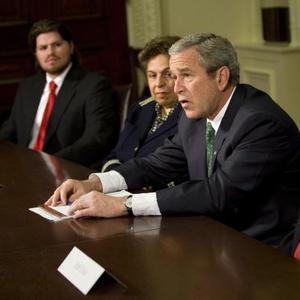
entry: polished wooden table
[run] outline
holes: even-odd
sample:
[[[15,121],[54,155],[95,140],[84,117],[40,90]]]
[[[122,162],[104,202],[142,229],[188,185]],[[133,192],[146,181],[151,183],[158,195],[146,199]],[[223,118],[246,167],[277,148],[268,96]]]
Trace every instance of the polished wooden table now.
[[[122,218],[110,219],[93,219],[69,220],[57,223],[52,223],[29,211],[29,207],[37,206],[49,197],[60,180],[50,169],[49,164],[41,153],[19,148],[7,142],[0,142],[0,204],[0,299],[73,299],[88,298],[111,299],[245,299],[300,299],[300,263],[277,250],[269,247],[204,216]],[[57,271],[57,268],[75,245],[108,271],[96,284],[85,297]],[[91,170],[64,160],[58,160],[65,177],[82,179],[87,177]]]

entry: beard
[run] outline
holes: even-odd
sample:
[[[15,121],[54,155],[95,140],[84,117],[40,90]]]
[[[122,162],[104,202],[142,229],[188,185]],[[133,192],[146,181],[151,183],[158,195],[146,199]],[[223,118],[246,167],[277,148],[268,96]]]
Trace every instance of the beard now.
[[[62,73],[68,66],[70,62],[68,62],[62,65],[52,66],[48,67],[44,67],[40,66],[41,69],[47,73],[51,75],[57,75]]]
[[[71,56],[70,58],[65,60],[66,61],[57,61],[58,63],[53,65],[49,65],[46,63],[40,63],[37,59],[36,61],[36,65],[38,68],[39,69],[51,75],[58,75],[62,73],[68,66],[71,62]]]

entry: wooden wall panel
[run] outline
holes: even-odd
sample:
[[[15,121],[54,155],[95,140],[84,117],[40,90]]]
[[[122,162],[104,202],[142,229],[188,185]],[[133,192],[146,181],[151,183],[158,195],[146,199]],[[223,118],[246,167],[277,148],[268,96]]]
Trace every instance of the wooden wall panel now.
[[[29,59],[27,56],[14,56],[16,57],[11,57],[5,58],[5,60],[0,59],[0,83],[2,83],[14,81],[18,82],[19,81],[27,75],[31,70],[33,62],[33,59]]]
[[[4,22],[10,22],[27,19],[28,13],[28,1],[24,0],[11,0],[7,1],[1,1],[0,4],[0,9],[1,7],[0,14],[0,21],[3,25]]]
[[[73,32],[77,32],[74,38],[75,45],[80,49],[84,49],[88,48],[96,50],[102,49],[110,45],[108,31],[108,25],[104,22],[107,22],[102,18],[88,17],[84,19],[70,19],[66,21]],[[113,49],[110,50],[113,51]]]
[[[27,39],[27,35],[29,30],[29,23],[25,22],[19,22],[17,23],[9,23],[5,25],[0,27],[0,35],[3,39],[1,43],[0,44],[0,50],[2,55],[6,55],[11,57],[17,53],[25,53],[25,51],[28,55]]]
[[[104,12],[105,8],[105,1],[89,0],[65,0],[60,2],[61,4],[59,14],[66,17],[69,16],[73,17],[76,16],[90,15],[97,14],[101,14]]]

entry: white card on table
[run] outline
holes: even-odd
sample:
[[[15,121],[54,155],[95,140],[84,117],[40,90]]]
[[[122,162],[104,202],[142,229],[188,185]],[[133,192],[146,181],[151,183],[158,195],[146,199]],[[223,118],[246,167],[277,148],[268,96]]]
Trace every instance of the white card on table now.
[[[68,213],[70,206],[68,205],[48,206],[47,206],[43,204],[41,205],[33,208],[29,208],[29,210],[51,221],[58,222],[67,219],[72,218],[72,216],[68,214]]]
[[[96,282],[105,271],[106,270],[102,267],[92,259],[79,249],[76,247],[74,247],[58,268],[58,271],[70,281],[77,288],[85,295],[87,294]]]

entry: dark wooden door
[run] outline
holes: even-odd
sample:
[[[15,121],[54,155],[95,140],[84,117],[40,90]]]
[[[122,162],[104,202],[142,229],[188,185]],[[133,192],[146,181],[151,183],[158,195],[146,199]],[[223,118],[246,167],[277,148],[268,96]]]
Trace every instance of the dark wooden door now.
[[[36,21],[43,18],[55,18],[64,21],[70,28],[73,34],[75,45],[79,51],[82,65],[88,69],[104,73],[110,77],[113,84],[125,84],[131,82],[129,55],[127,37],[126,14],[125,0],[45,0],[41,1],[29,0],[5,0],[0,2],[0,35],[1,39],[0,48],[0,125],[7,116],[13,103],[18,83],[25,77],[35,72],[34,61],[33,55],[29,51],[27,43],[27,36],[31,26]]]

